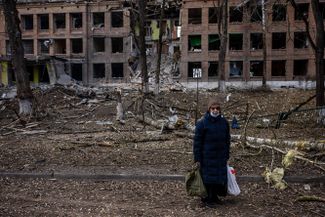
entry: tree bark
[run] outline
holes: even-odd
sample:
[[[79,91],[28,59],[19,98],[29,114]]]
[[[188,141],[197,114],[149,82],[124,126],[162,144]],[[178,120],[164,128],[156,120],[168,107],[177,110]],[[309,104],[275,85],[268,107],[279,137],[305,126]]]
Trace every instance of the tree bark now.
[[[315,1],[311,1],[312,10],[316,25],[316,47],[315,51],[316,67],[316,106],[323,106],[324,104],[324,23],[322,15],[320,9],[320,5],[319,0],[313,0]]]
[[[144,93],[148,93],[149,91],[148,80],[149,80],[148,76],[146,54],[145,34],[146,34],[145,28],[146,12],[146,7],[147,1],[139,0],[138,0],[139,14],[139,30],[140,28],[139,35],[139,39],[140,57],[140,61],[142,80],[142,90]]]
[[[155,89],[154,93],[157,95],[159,94],[159,90],[160,76],[161,58],[162,50],[162,38],[164,31],[165,26],[162,25],[163,17],[164,19],[165,0],[163,0],[160,12],[160,17],[159,22],[160,26],[159,33],[158,45],[157,54],[158,56],[157,61],[155,81]]]
[[[225,63],[227,47],[227,36],[228,12],[228,2],[227,0],[223,0],[221,6],[220,8],[219,6],[220,12],[218,18],[218,23],[220,39],[220,43],[219,60],[218,75],[219,73],[219,90],[224,93],[226,89],[225,84]]]
[[[32,113],[32,102],[33,96],[32,91],[30,86],[29,77],[26,70],[26,64],[24,58],[24,50],[23,46],[22,41],[21,31],[19,26],[20,22],[18,15],[18,12],[16,8],[16,0],[3,0],[2,4],[4,11],[7,32],[9,37],[9,41],[11,50],[13,70],[15,74],[16,79],[17,93],[17,97],[19,101],[20,111],[19,113],[23,115],[28,115]]]
[[[309,22],[306,16],[302,17],[305,24],[307,36],[311,46],[315,54],[316,78],[316,106],[324,106],[325,102],[324,93],[324,26],[322,12],[321,14],[319,0],[312,0],[311,5],[313,14],[316,25],[316,37],[314,42],[310,33],[311,28],[309,26]],[[319,117],[317,121],[320,125],[321,124],[325,125],[325,109],[321,108],[319,112]],[[298,8],[295,0],[289,0],[294,9],[298,11]]]
[[[262,87],[265,88],[266,88],[266,83],[267,77],[266,79],[267,71],[267,47],[266,38],[267,28],[266,24],[267,21],[265,1],[263,0],[262,1],[262,19],[263,39],[262,37],[263,43],[263,70]]]

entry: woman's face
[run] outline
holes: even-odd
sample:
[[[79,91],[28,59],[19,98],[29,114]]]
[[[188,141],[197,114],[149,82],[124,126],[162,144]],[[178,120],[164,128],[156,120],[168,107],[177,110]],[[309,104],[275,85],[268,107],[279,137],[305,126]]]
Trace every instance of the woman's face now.
[[[220,113],[220,106],[218,105],[212,105],[209,110],[209,112],[213,114],[214,115],[219,115]]]

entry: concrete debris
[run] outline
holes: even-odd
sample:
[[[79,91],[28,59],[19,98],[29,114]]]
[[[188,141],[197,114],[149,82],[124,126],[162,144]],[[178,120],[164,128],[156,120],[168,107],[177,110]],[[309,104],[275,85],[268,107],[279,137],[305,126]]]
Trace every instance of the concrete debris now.
[[[1,95],[1,99],[6,99],[4,100],[11,99],[15,98],[17,94],[16,93],[16,88],[14,87],[11,88],[1,89],[2,93]]]
[[[174,80],[175,78],[179,77],[179,59],[175,61],[175,59],[170,55],[162,55],[159,80],[160,90],[179,91],[184,91],[185,87],[180,84],[179,82]],[[147,56],[147,62],[149,81],[149,86],[152,90],[155,86],[156,80],[155,76],[156,69],[157,55],[152,54]],[[142,80],[141,75],[141,71],[140,66],[137,61],[135,57],[129,57],[129,65],[131,61],[132,65],[133,64],[130,68],[134,76],[131,77],[131,84],[141,84]],[[136,68],[135,66],[134,64],[136,64]]]
[[[110,121],[96,121],[95,123],[99,125],[111,125],[114,123]]]

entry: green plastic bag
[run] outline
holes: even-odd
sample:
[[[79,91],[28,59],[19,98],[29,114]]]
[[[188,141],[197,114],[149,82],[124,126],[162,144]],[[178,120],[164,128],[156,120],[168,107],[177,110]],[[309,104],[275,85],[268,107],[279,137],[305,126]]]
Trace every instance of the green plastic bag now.
[[[186,190],[188,195],[191,196],[207,197],[207,192],[203,182],[202,179],[199,168],[194,168],[188,174],[187,173],[185,178]]]

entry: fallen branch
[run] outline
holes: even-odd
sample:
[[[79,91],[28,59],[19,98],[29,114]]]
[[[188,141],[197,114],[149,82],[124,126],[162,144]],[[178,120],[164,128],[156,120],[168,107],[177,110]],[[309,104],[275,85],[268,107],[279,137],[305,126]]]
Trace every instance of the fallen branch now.
[[[325,202],[325,198],[320,197],[316,196],[312,195],[314,196],[310,196],[304,195],[305,196],[300,196],[295,200],[298,201],[302,202],[309,201],[314,202],[312,201],[321,202]]]
[[[325,142],[322,140],[317,142],[305,141],[302,140],[298,141],[277,140],[273,139],[261,138],[251,137],[246,137],[246,141],[259,144],[271,144],[269,145],[283,144],[288,147],[291,148],[305,149],[307,150],[312,149],[321,150],[325,150]],[[235,140],[241,140],[242,135],[231,135],[231,138]]]
[[[274,147],[267,145],[260,145],[256,146],[251,144],[247,142],[246,141],[246,146],[252,148],[256,149],[265,148],[277,151],[285,155],[286,153],[286,151],[279,149],[281,148]],[[294,155],[294,158],[305,161],[305,162],[309,163],[322,170],[323,171],[325,171],[325,167],[324,169],[322,166],[319,165],[325,165],[325,163],[321,162],[312,161],[312,160],[296,155],[295,157]]]
[[[278,120],[277,121],[275,129],[276,127],[276,129],[280,128],[281,121],[286,120],[289,116],[290,115],[293,113],[298,111],[300,107],[301,107],[306,104],[314,98],[317,96],[315,95],[312,96],[305,101],[301,103],[297,106],[295,108],[291,109],[287,112],[280,112],[278,116]]]
[[[252,116],[255,112],[255,110],[253,110],[253,111],[248,117],[245,124],[244,129],[242,140],[243,145],[245,142],[246,144],[247,132],[247,127],[250,120]]]

